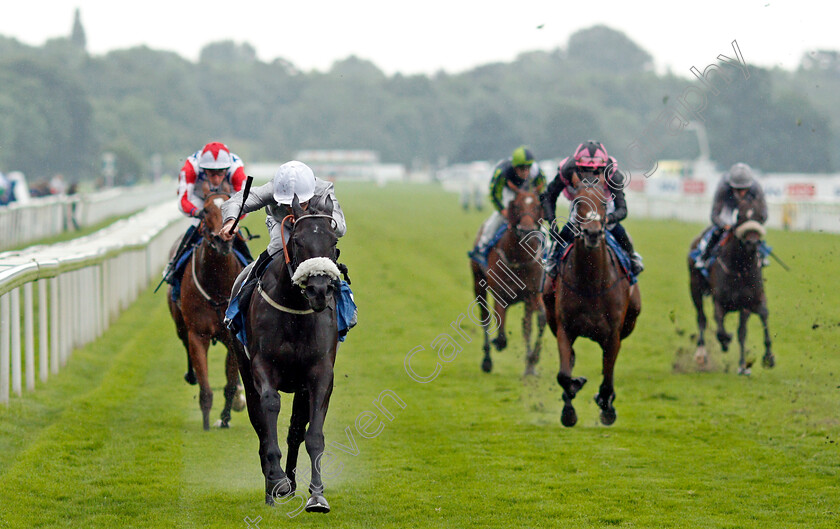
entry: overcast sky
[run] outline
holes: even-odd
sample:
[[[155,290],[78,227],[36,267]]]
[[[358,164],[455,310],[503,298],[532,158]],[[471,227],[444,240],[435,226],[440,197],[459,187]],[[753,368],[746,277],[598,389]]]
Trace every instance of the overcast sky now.
[[[246,0],[216,1],[146,0],[142,2],[123,2],[112,0],[5,0],[0,3],[0,34],[37,47],[50,38],[69,35],[75,9],[79,7],[90,53],[98,55],[143,44],[157,50],[171,50],[190,60],[197,60],[200,49],[208,43],[228,39],[252,44],[263,62],[282,57],[304,71],[329,69],[333,62],[353,55],[371,61],[387,74],[432,74],[440,70],[455,73],[486,63],[513,60],[520,52],[564,47],[570,34],[599,23],[621,31],[653,55],[658,72],[670,68],[675,74],[688,76],[692,65],[702,69],[720,54],[732,56],[731,41],[736,40],[747,63],[794,69],[805,51],[816,49],[840,49],[840,35],[830,2],[811,0],[715,0],[689,3],[640,0],[632,1],[598,1],[520,0],[511,2],[440,0],[405,1],[347,0]]]

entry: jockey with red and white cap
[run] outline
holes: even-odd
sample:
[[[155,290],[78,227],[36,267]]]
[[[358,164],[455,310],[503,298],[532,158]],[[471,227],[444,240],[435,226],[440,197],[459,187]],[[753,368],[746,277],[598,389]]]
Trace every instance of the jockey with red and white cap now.
[[[641,256],[635,252],[632,241],[620,222],[626,218],[628,212],[624,192],[624,188],[629,181],[622,172],[618,170],[615,158],[609,156],[606,149],[602,143],[590,140],[579,145],[573,155],[559,162],[557,175],[548,186],[545,194],[541,196],[546,221],[552,225],[552,237],[555,241],[553,254],[549,258],[547,272],[554,275],[556,262],[564,249],[573,241],[575,228],[568,221],[558,235],[554,226],[556,202],[562,192],[570,202],[574,200],[576,194],[575,189],[579,182],[595,181],[596,176],[602,182],[604,197],[607,203],[607,211],[606,228],[630,258],[632,275],[638,275],[643,269]]]
[[[172,260],[164,272],[164,279],[170,283],[177,280],[175,266],[181,258],[199,238],[196,228],[200,222],[200,217],[206,197],[213,193],[220,192],[232,194],[241,190],[247,177],[244,170],[244,164],[240,157],[230,151],[226,145],[220,142],[210,142],[187,158],[179,174],[178,199],[178,207],[181,212],[192,219],[191,224],[184,235]],[[238,236],[234,242],[234,248],[249,262],[253,261],[245,240]]]

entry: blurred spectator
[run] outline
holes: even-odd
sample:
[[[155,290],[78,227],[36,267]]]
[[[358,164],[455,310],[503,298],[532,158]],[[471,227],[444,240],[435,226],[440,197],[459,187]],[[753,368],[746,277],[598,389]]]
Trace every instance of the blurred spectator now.
[[[63,174],[57,172],[51,180],[49,185],[50,193],[54,195],[61,195],[66,194],[66,184],[64,180]]]
[[[0,171],[0,205],[5,205],[12,201],[11,192],[11,185],[8,179]]]

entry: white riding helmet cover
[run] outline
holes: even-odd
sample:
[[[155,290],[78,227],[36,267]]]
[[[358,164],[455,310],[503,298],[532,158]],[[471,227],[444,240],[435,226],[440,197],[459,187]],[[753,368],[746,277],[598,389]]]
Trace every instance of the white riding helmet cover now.
[[[202,169],[228,169],[234,163],[230,152],[225,144],[218,142],[210,142],[202,150],[199,159],[199,167]]]
[[[315,176],[311,168],[299,161],[294,160],[281,165],[274,177],[274,198],[279,205],[291,205],[295,194],[296,194],[300,203],[307,202],[314,196],[315,188]]]

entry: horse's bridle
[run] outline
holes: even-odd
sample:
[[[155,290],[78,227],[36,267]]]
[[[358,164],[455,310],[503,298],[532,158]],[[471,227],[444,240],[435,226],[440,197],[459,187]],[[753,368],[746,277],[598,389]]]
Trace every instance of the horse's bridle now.
[[[287,220],[292,224],[292,231],[289,236],[289,242],[293,240],[296,223],[306,219],[326,218],[331,221],[334,230],[336,226],[336,221],[331,215],[319,214],[305,215],[301,216],[296,219],[294,215],[290,214],[285,217],[281,222],[280,230],[284,257],[285,262],[290,279],[293,278],[300,264],[297,261],[297,256],[291,259],[284,232],[285,224]],[[335,261],[334,254],[330,259]]]

